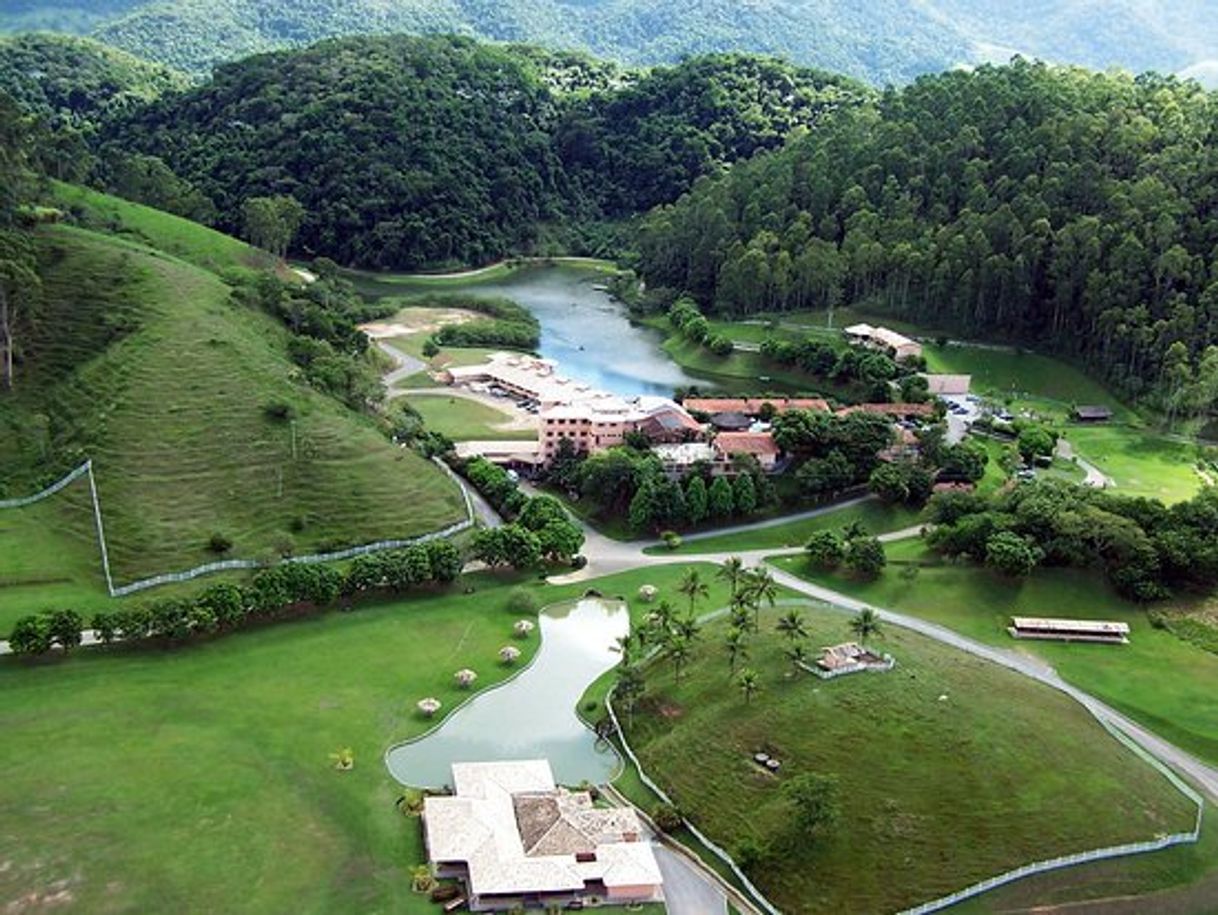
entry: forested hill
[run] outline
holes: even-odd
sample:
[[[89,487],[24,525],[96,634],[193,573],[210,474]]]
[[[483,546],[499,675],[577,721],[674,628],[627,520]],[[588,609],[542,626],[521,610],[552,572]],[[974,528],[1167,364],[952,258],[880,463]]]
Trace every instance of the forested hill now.
[[[450,33],[576,49],[630,64],[672,63],[692,55],[730,51],[765,53],[843,73],[877,84],[907,82],[918,75],[999,56],[1004,62],[1013,52],[1102,69],[1112,66],[1172,73],[1218,57],[1218,22],[1210,0],[1026,0],[769,0],[760,3],[732,0],[502,0],[52,0],[10,0],[0,5],[0,30],[49,29],[85,33],[147,58],[205,76],[218,63],[256,53],[354,34]]]
[[[700,176],[760,149],[777,147],[795,127],[816,125],[829,113],[862,102],[870,93],[854,82],[772,60],[733,55],[704,58],[639,74],[574,55],[446,37],[394,37],[333,40],[299,51],[262,55],[221,67],[210,83],[105,124],[106,149],[157,157],[216,204],[220,228],[239,232],[242,203],[254,195],[291,194],[304,204],[307,215],[297,247],[364,266],[406,268],[449,263],[480,263],[512,252],[538,252],[544,230],[562,224],[561,246],[596,249],[576,234],[603,217],[621,217],[678,197]]]
[[[734,313],[864,301],[923,325],[1035,344],[1076,357],[1130,396],[1153,389],[1170,411],[1200,411],[1218,396],[1218,322],[1218,95],[1169,79],[1102,74],[1024,63],[928,78],[795,140],[779,152],[759,156],[650,217],[642,235],[642,265],[650,284],[688,290],[718,311]]]
[[[157,64],[153,64],[92,40],[47,34],[27,34],[0,38],[0,87],[29,111],[46,117],[59,124],[83,126],[153,100],[168,92],[184,89],[190,83],[184,75]]]

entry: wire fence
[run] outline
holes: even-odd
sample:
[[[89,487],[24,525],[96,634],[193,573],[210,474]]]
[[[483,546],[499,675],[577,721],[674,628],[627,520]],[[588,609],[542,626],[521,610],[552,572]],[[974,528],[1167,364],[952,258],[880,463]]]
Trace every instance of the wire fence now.
[[[753,901],[771,915],[783,915],[752,882],[739,867],[730,854],[711,840],[689,821],[682,816],[683,823],[702,845],[725,864],[753,898]],[[629,744],[621,727],[612,703],[613,690],[606,697],[606,707],[622,748],[638,772],[641,781],[665,803],[676,808],[675,804],[663,789],[647,774],[638,758]]]
[[[472,528],[475,523],[475,509],[468,487],[445,463],[433,457],[433,462],[456,484],[462,496],[465,512],[465,519],[438,530],[410,538],[384,540],[334,551],[285,558],[277,561],[242,559],[219,560],[182,571],[161,574],[116,587],[113,581],[101,507],[91,459],[43,491],[28,497],[0,501],[0,509],[25,507],[54,496],[82,477],[88,477],[95,527],[100,551],[102,570],[110,597],[121,597],[167,584],[184,582],[222,571],[259,569],[280,564],[314,564],[341,561],[359,556],[404,548],[454,536]]]

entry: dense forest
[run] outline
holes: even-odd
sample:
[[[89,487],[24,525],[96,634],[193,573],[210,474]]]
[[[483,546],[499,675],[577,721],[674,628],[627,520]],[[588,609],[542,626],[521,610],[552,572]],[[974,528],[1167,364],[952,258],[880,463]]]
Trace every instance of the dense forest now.
[[[781,151],[758,156],[650,216],[641,234],[641,270],[651,284],[689,292],[704,305],[725,315],[861,302],[926,326],[1038,345],[1082,361],[1130,397],[1155,388],[1168,411],[1201,411],[1218,395],[1218,351],[1207,348],[1218,336],[1218,224],[1213,217],[1218,197],[1218,96],[1170,78],[1098,74],[1019,61],[1010,66],[924,78],[792,141]]]
[[[449,32],[503,41],[522,41],[554,48],[576,48],[626,63],[672,63],[693,55],[727,51],[765,52],[877,83],[900,83],[965,62],[1004,61],[1014,52],[1102,69],[1112,66],[1173,72],[1218,56],[1218,23],[1207,0],[1051,0],[1027,0],[1016,4],[985,0],[773,0],[762,3],[714,0],[675,4],[656,0],[436,0],[154,0],[12,0],[0,5],[0,31],[50,29],[91,35],[146,58],[204,75],[216,64],[260,52],[309,44],[321,39],[361,34]]]
[[[0,87],[27,110],[60,124],[84,127],[128,109],[150,102],[169,92],[185,89],[190,83],[185,76],[160,65],[150,63],[92,40],[43,34],[29,34],[0,38]]]
[[[219,68],[209,84],[106,122],[102,131],[106,163],[118,154],[154,157],[213,202],[222,228],[238,233],[241,203],[252,196],[289,194],[304,204],[306,216],[297,247],[364,266],[406,268],[449,263],[479,263],[513,252],[540,252],[546,228],[558,226],[560,248],[598,251],[587,227],[674,200],[700,176],[760,149],[775,147],[795,128],[816,125],[828,114],[863,101],[870,93],[851,81],[775,61],[738,55],[719,55],[645,72],[623,71],[578,55],[560,55],[525,47],[488,45],[457,38],[397,37],[325,41],[307,50],[263,55]]]

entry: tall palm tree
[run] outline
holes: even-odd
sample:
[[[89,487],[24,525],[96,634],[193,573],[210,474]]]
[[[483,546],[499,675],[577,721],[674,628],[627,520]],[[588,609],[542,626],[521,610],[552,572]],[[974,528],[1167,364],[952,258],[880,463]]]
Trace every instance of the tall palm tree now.
[[[869,638],[882,636],[881,620],[874,609],[865,606],[851,621],[850,627],[861,643],[865,646]]]
[[[734,601],[741,581],[745,571],[743,560],[737,556],[732,556],[723,561],[716,573],[716,578],[728,582],[730,589],[730,600]]]
[[[650,625],[657,642],[662,642],[666,635],[670,631],[675,613],[673,606],[668,600],[661,600],[658,606],[650,615]]]
[[[748,660],[749,654],[747,639],[747,634],[740,628],[733,626],[727,633],[725,645],[729,660],[729,675],[734,677],[737,665]]]
[[[689,568],[686,572],[678,586],[677,590],[689,598],[689,613],[693,615],[697,601],[708,596],[709,588],[703,580],[699,571],[695,568]]]
[[[673,630],[692,644],[700,638],[701,628],[696,617],[692,615],[688,615],[674,622]]]
[[[636,643],[632,633],[628,633],[615,639],[612,650],[621,656],[621,661],[619,662],[621,666],[630,666],[634,661],[635,657],[634,652]]]
[[[670,635],[665,644],[665,654],[673,664],[674,674],[674,682],[679,684],[683,669],[690,657],[691,647],[689,641],[684,637],[675,633]]]
[[[771,608],[775,605],[778,595],[778,586],[768,569],[759,567],[749,572],[746,588],[751,597],[755,621],[755,625],[759,630],[759,613],[761,604],[765,601]]]
[[[746,704],[750,703],[755,694],[760,690],[760,684],[758,676],[756,672],[750,669],[744,669],[737,680],[738,685],[745,697]]]
[[[730,608],[730,623],[732,627],[738,629],[747,634],[753,631],[753,616],[750,607],[745,604],[741,603]]]
[[[777,631],[785,635],[789,641],[795,642],[808,638],[808,633],[806,628],[804,615],[798,608],[792,608],[780,617],[776,625]]]
[[[645,691],[645,681],[642,671],[637,664],[623,664],[618,669],[613,695],[620,699],[627,713],[629,726],[633,727],[633,714],[638,701]]]

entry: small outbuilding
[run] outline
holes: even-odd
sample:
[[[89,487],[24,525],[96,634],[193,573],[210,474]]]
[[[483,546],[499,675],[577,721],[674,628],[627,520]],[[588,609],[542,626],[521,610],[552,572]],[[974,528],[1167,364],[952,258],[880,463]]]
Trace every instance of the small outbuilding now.
[[[1073,416],[1076,421],[1090,423],[1106,422],[1112,419],[1113,415],[1113,411],[1107,407],[1099,405],[1086,405],[1076,407],[1073,412]]]

